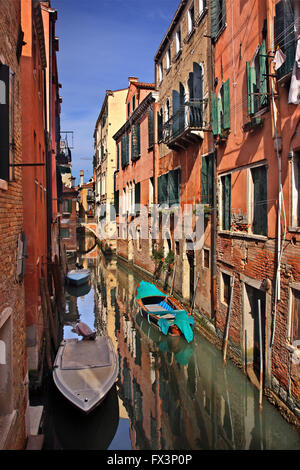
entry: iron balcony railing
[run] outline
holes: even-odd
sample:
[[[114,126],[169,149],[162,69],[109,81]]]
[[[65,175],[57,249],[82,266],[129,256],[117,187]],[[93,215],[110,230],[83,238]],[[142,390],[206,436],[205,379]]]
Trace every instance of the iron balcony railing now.
[[[193,99],[195,100],[190,100],[183,105],[181,105],[177,111],[173,115],[162,127],[162,137],[163,141],[167,144],[173,141],[187,130],[199,130],[203,129],[204,121],[203,114],[204,116],[204,105],[207,100],[203,99]]]

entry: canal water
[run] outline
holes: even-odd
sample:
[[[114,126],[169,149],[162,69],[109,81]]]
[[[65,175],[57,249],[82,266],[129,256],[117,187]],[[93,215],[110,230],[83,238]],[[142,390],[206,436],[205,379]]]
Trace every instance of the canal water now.
[[[78,337],[72,330],[77,320],[83,321],[101,334],[107,334],[112,338],[119,360],[119,376],[116,384],[101,404],[92,412],[86,416],[72,406],[54,386],[50,373],[48,378],[43,431],[45,438],[44,449],[106,450],[300,450],[300,434],[281,417],[280,413],[264,398],[262,412],[259,411],[259,392],[239,370],[229,360],[223,368],[221,352],[196,332],[192,343],[187,343],[184,338],[168,337],[162,334],[141,315],[135,304],[135,289],[142,277],[112,257],[105,257],[97,246],[78,260],[92,271],[91,282],[80,291],[66,290],[66,309],[63,331],[64,338]]]

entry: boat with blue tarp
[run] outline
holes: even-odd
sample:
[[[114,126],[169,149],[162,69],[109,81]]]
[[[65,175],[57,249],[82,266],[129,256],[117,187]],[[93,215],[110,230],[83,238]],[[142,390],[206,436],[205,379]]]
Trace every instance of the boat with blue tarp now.
[[[142,314],[146,317],[148,321],[152,323],[159,328],[162,333],[166,335],[177,336],[183,335],[188,342],[192,341],[194,336],[193,332],[194,324],[194,320],[191,314],[184,309],[183,307],[173,295],[169,295],[158,288],[155,284],[145,281],[141,281],[137,288],[136,297],[136,301]]]

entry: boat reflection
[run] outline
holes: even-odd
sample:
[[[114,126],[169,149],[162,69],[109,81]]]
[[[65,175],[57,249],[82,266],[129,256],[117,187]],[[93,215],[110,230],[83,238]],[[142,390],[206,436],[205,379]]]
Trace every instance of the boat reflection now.
[[[52,382],[49,386],[51,387],[49,395],[50,399],[47,405],[47,413],[48,419],[47,428],[49,434],[45,436],[46,442],[45,449],[47,449],[47,445],[57,450],[106,450],[110,445],[117,431],[119,420],[119,411],[117,390],[115,385],[109,392],[103,402],[88,415],[81,412],[65,399],[63,395],[57,390]]]

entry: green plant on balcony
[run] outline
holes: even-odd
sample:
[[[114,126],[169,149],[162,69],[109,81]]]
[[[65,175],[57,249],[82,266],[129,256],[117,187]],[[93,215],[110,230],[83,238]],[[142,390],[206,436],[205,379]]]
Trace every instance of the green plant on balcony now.
[[[163,270],[168,272],[173,269],[175,256],[173,251],[171,250],[169,250],[169,251],[165,259],[164,258],[163,267],[162,265]]]
[[[163,248],[159,248],[157,249],[153,249],[151,258],[155,261],[156,264],[163,263],[164,263],[164,253]]]

